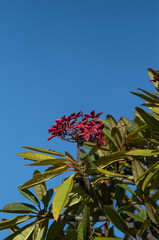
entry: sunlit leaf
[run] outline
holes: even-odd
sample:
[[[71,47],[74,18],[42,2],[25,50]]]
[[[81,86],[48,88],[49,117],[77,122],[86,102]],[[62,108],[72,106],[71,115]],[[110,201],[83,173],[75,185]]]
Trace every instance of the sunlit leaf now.
[[[103,168],[116,161],[118,161],[122,160],[126,157],[125,153],[127,152],[124,151],[116,151],[118,152],[109,153],[111,154],[102,157],[98,160],[96,162],[96,166],[99,166]],[[103,166],[100,166],[101,165]]]
[[[57,157],[55,157],[44,154],[32,152],[22,152],[24,153],[20,153],[17,155],[25,158],[23,159],[26,159],[34,161],[38,161],[53,160],[51,161],[55,160],[55,162],[57,161]],[[63,160],[65,160],[64,158]]]
[[[75,175],[73,175],[68,178],[68,179],[64,181],[58,189],[53,200],[52,206],[53,208],[53,215],[55,220],[57,220],[61,212],[67,203],[69,199],[69,193],[71,190],[73,186],[73,176]]]
[[[131,217],[136,221],[142,222],[142,223],[146,220],[142,218],[136,214],[135,214],[131,212],[125,211],[126,214]]]
[[[27,240],[32,233],[35,227],[36,226],[32,224],[34,223],[29,223],[31,224],[28,224],[23,227],[18,231],[12,234],[8,237],[3,240]]]
[[[159,153],[159,151],[146,149],[136,149],[125,153],[126,155],[135,156],[142,156],[142,157],[146,156],[150,157],[151,156],[158,155]]]
[[[0,210],[0,212],[15,213],[32,213],[37,211],[37,209],[32,205],[24,203],[12,203],[10,204],[9,204],[5,206],[4,206],[2,210]]]
[[[0,222],[0,230],[1,230],[13,227],[18,224],[23,222],[34,217],[35,216],[27,215],[19,215],[21,216],[17,216],[14,218]]]
[[[76,240],[84,240],[83,235],[83,221],[81,221],[78,226],[77,232],[78,234],[78,239]]]
[[[35,151],[41,152],[44,153],[49,153],[47,154],[58,156],[65,157],[65,155],[61,153],[48,149],[45,149],[36,147],[24,146],[23,148],[29,149]]]
[[[53,167],[55,168],[51,168],[50,172],[49,170],[43,173],[36,174],[32,179],[28,181],[24,184],[23,185],[21,188],[22,189],[26,189],[34,186],[39,184],[40,183],[55,177],[65,172],[70,167],[66,166],[55,167],[57,166]]]
[[[122,137],[120,132],[118,128],[116,127],[114,127],[111,131],[111,135],[113,143],[114,143],[118,150],[122,150]]]
[[[38,224],[38,221],[35,225],[35,227],[33,235],[33,240],[44,240],[45,238],[46,233],[48,226],[48,220],[44,220],[46,221],[40,222]]]

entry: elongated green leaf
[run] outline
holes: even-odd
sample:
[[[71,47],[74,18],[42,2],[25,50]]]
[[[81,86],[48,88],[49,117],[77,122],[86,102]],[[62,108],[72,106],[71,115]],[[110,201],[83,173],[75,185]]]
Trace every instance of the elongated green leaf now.
[[[118,161],[125,158],[126,157],[125,153],[127,152],[123,151],[116,151],[118,152],[114,152],[108,155],[102,157],[98,160],[96,162],[96,166],[100,166],[101,167],[100,165],[102,165],[102,169],[103,168],[107,166],[115,161]]]
[[[27,215],[22,215],[20,216],[16,216],[16,217],[9,220],[5,220],[1,222],[0,223],[0,230],[1,230],[14,227],[16,225],[25,221],[34,217],[35,216]]]
[[[120,174],[115,173],[101,168],[97,168],[99,172],[101,172],[111,177],[123,177],[128,178],[128,176]]]
[[[113,143],[114,143],[118,150],[122,150],[122,137],[120,132],[118,128],[116,127],[114,127],[111,131],[111,135]]]
[[[111,115],[107,115],[106,120],[109,124],[111,126],[111,130],[112,128],[117,126],[117,122],[116,121]]]
[[[152,98],[156,100],[156,102],[159,102],[159,97],[158,97],[151,92],[143,90],[143,89],[138,88],[138,90],[142,91],[143,92]]]
[[[32,224],[34,223],[29,223],[31,224],[28,224],[20,229],[20,230],[12,234],[8,237],[3,240],[27,240],[28,238],[32,233],[35,227],[36,226]]]
[[[25,166],[38,166],[53,165],[59,166],[63,165],[67,165],[65,164],[66,160],[67,159],[55,159],[53,160],[47,160],[35,161],[34,163],[30,164],[25,164]]]
[[[134,159],[133,161],[132,159],[132,171],[134,179],[136,185],[140,184],[139,183],[138,177],[144,173],[144,171],[141,166],[140,162],[138,160]]]
[[[128,138],[136,137],[138,134],[139,133],[148,128],[149,126],[145,124],[145,125],[142,126],[131,132],[127,135],[127,139]]]
[[[69,194],[73,186],[73,179],[74,173],[73,175],[68,178],[68,179],[64,181],[58,189],[54,198],[53,201],[52,205],[53,209],[53,215],[55,220],[57,220],[60,215],[61,212],[67,203],[69,199]]]
[[[36,147],[24,146],[23,148],[29,149],[35,151],[45,153],[49,153],[47,154],[58,156],[65,157],[65,155],[61,153],[54,151],[53,151],[49,149],[38,148]]]
[[[125,211],[126,214],[131,217],[136,221],[138,221],[144,223],[145,220],[137,215],[131,212]]]
[[[158,155],[159,153],[159,151],[146,149],[136,149],[125,153],[126,155],[135,156],[144,156],[142,157],[146,156],[150,157],[151,156]]]
[[[159,171],[154,168],[147,176],[144,181],[142,186],[142,190],[145,191],[145,189],[148,185],[148,184],[152,182],[153,179],[154,181],[154,179],[159,172]]]
[[[153,131],[158,132],[159,132],[159,121],[158,121],[151,115],[142,109],[138,107],[136,107],[136,109],[144,120],[145,120],[146,123],[150,126]]]
[[[118,183],[117,181],[117,185],[122,188],[128,191],[134,195],[137,196],[135,192],[125,184],[123,183]]]
[[[83,220],[83,238],[84,240],[88,240],[90,235],[90,212],[89,208],[85,205],[84,209]]]
[[[126,223],[122,217],[112,208],[114,207],[109,206],[105,206],[104,209],[104,211],[106,215],[115,227],[116,227],[121,231],[124,233],[128,233],[129,231],[128,227]]]
[[[67,166],[62,166],[58,167],[54,166],[56,167],[51,168],[50,172],[49,170],[43,173],[36,174],[32,179],[28,181],[24,184],[23,185],[21,188],[22,189],[26,189],[34,186],[39,184],[40,183],[55,177],[65,172],[69,167]]]
[[[48,190],[47,193],[47,198],[45,204],[47,207],[53,195],[54,191],[52,188]]]
[[[137,178],[137,180],[141,179],[141,178],[149,173],[155,168],[156,169],[154,170],[159,169],[159,165],[157,161],[156,163],[147,170]]]
[[[35,225],[35,227],[33,235],[33,240],[44,240],[45,238],[46,233],[48,226],[48,220],[44,220],[46,221],[40,222],[38,224],[38,221]]]
[[[131,92],[133,94],[147,101],[152,103],[156,103],[156,100],[143,94],[139,93]]]
[[[0,212],[15,213],[29,213],[36,212],[37,210],[34,206],[29,204],[23,203],[13,203],[9,204],[5,206],[4,206],[2,210],[0,210]]]
[[[59,235],[63,230],[66,224],[66,222],[64,221],[54,221],[51,225],[48,231],[47,235],[46,240],[57,240],[57,239]]]
[[[39,206],[40,204],[40,203],[36,197],[31,191],[27,190],[21,190],[21,186],[19,186],[18,189],[21,194],[31,201]]]
[[[54,161],[56,165],[58,161],[58,158],[56,157],[55,157],[48,155],[39,153],[31,152],[22,152],[24,153],[20,153],[17,155],[25,158],[23,159],[26,159],[34,161],[46,161],[50,160],[51,161],[52,159],[52,163]],[[62,161],[66,161],[66,159],[62,158],[62,159],[59,159],[59,161],[60,163],[60,160]]]
[[[153,200],[147,197],[145,200],[145,206],[147,213],[149,217],[153,222],[157,224],[155,216],[156,209],[155,208]]]
[[[76,240],[84,240],[83,235],[83,221],[81,221],[78,226],[77,232],[78,234],[78,239]]]
[[[102,122],[105,126],[110,127],[108,128],[110,129],[105,128],[103,130],[106,135],[107,136],[108,136],[110,140],[112,139],[111,136],[111,132],[110,132],[111,126],[108,122],[102,119],[98,119],[101,121],[102,121]]]

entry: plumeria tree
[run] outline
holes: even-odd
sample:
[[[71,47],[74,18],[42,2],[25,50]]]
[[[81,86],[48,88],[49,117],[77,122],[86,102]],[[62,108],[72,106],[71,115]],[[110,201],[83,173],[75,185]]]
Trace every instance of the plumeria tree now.
[[[18,188],[20,193],[32,202],[31,204],[21,203],[12,203],[5,206],[0,212],[15,213],[18,215],[10,220],[4,219],[0,222],[0,230],[9,229],[11,233],[5,240],[23,240],[27,239],[34,240],[58,240],[93,240],[109,240],[120,239],[118,233],[122,232],[125,239],[134,239],[138,240],[142,239],[155,240],[159,239],[159,161],[158,157],[159,153],[159,72],[149,68],[148,72],[157,92],[150,92],[140,89],[141,93],[132,93],[147,101],[143,105],[149,107],[153,113],[147,112],[141,108],[137,107],[132,121],[122,116],[118,122],[111,115],[107,115],[105,120],[99,119],[102,113],[95,114],[95,110],[89,114],[85,114],[81,111],[61,118],[56,120],[54,125],[49,130],[50,135],[48,139],[52,141],[56,136],[62,140],[76,143],[77,153],[76,157],[71,156],[69,152],[60,153],[53,150],[34,147],[25,146],[26,152],[20,153],[19,156],[32,161],[31,166],[46,166],[46,170],[42,173],[37,170],[33,172],[33,178],[29,180]],[[59,174],[63,177],[63,173],[70,171],[69,177],[65,178],[60,186],[53,188],[47,190],[46,183],[47,180],[53,181]],[[21,227],[17,226],[21,223],[23,223]]]

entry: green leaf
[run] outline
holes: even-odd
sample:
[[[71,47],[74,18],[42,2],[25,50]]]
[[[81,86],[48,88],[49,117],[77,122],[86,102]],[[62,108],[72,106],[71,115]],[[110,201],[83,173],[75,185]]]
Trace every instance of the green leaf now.
[[[138,137],[138,133],[142,132],[142,131],[147,129],[149,126],[145,124],[145,125],[142,126],[131,132],[127,135],[127,139],[136,137],[137,135]]]
[[[54,197],[52,205],[53,209],[53,215],[55,220],[57,220],[60,215],[61,212],[67,203],[69,199],[69,194],[73,186],[73,180],[74,174],[71,176],[61,184],[56,193],[55,197]]]
[[[154,170],[159,169],[159,165],[157,161],[156,163],[147,170],[140,175],[137,179],[138,180],[139,180],[144,176],[148,174],[150,172],[155,168],[156,169]]]
[[[2,210],[0,210],[0,212],[13,213],[32,213],[38,210],[32,205],[24,203],[12,203],[10,204],[9,204],[5,206],[4,206]]]
[[[46,240],[57,240],[57,239],[59,235],[63,230],[66,224],[66,222],[64,221],[54,221],[51,225],[48,231],[47,235]]]
[[[22,215],[20,216],[16,216],[16,217],[9,220],[5,220],[1,222],[0,223],[0,230],[1,230],[14,227],[16,225],[25,221],[34,217],[35,216],[27,215]]]
[[[27,240],[28,238],[32,233],[35,227],[36,226],[32,224],[34,223],[31,223],[23,227],[18,231],[12,234],[3,240]]]
[[[78,226],[77,232],[78,234],[78,239],[76,240],[84,240],[83,235],[83,221],[81,221]]]
[[[109,124],[111,126],[111,130],[112,128],[117,126],[117,122],[116,121],[111,115],[107,115],[106,120]]]
[[[47,197],[45,205],[48,206],[49,203],[53,195],[54,191],[52,188],[48,190],[47,193]]]
[[[158,190],[152,195],[151,199],[156,202],[158,199],[159,201],[159,190]]]
[[[90,235],[90,212],[89,208],[85,205],[84,209],[83,220],[83,240],[88,240]]]
[[[36,195],[39,199],[40,200],[45,204],[43,205],[45,205],[47,197],[47,190],[45,182],[41,182],[43,183],[39,183],[38,185],[34,186],[34,190]],[[37,176],[35,175],[41,173],[37,170],[36,170],[33,175],[33,176]]]
[[[145,220],[139,216],[131,212],[125,211],[126,214],[131,217],[136,221],[144,223]]]
[[[156,103],[156,100],[143,94],[139,93],[131,92],[133,94],[147,101],[152,103]]]
[[[37,161],[31,164],[25,164],[25,166],[41,166],[52,165],[56,165],[57,167],[63,165],[67,165],[65,164],[66,160],[67,159],[55,159],[53,160],[45,160]]]
[[[40,204],[37,198],[36,197],[31,191],[27,190],[21,190],[21,186],[19,186],[18,189],[21,194],[28,199],[39,206],[40,206]]]
[[[159,171],[157,170],[155,170],[155,167],[147,176],[144,181],[142,186],[142,190],[145,191],[145,189],[148,185],[150,183],[151,185],[152,180],[155,178]]]
[[[61,153],[54,151],[53,151],[49,149],[38,148],[36,147],[24,146],[23,148],[29,149],[35,151],[41,152],[44,153],[49,153],[47,154],[58,156],[65,157],[65,155]]]
[[[139,156],[143,157],[147,156],[148,157],[152,156],[157,155],[159,154],[159,151],[146,149],[136,149],[125,153],[126,155],[133,156]]]
[[[122,188],[126,190],[136,196],[137,196],[135,192],[130,188],[128,187],[129,186],[123,183],[120,183],[120,181],[117,181],[117,185]]]
[[[105,206],[104,209],[105,214],[116,228],[117,228],[124,233],[128,233],[129,231],[128,227],[126,223],[122,217],[112,208],[114,207],[109,206]]]
[[[54,167],[50,169],[52,170],[48,170],[43,173],[39,173],[35,175],[32,179],[28,181],[24,184],[23,185],[21,188],[22,189],[26,189],[34,186],[39,184],[40,183],[55,177],[65,172],[70,167],[66,166],[55,167],[57,166]]]
[[[139,88],[137,89],[143,92],[154,99],[158,102],[159,102],[159,97],[158,97],[155,95],[151,93],[153,92],[149,92]]]
[[[138,107],[134,108],[138,111],[141,116],[145,121],[151,128],[153,131],[158,132],[159,132],[159,121],[158,121],[151,115],[142,109]]]
[[[100,166],[101,167],[100,165],[102,165],[102,169],[103,168],[116,161],[118,161],[122,160],[126,157],[125,153],[127,152],[124,151],[116,151],[118,152],[109,153],[111,154],[102,157],[98,160],[96,162],[96,166]]]
[[[157,224],[155,216],[156,209],[156,205],[155,207],[153,200],[147,197],[145,200],[145,206],[147,213],[149,217],[153,222]]]
[[[113,143],[114,143],[118,150],[122,150],[122,137],[120,132],[118,128],[116,127],[114,127],[111,131],[111,135]]]
[[[44,240],[45,238],[46,233],[48,226],[48,220],[44,220],[46,221],[40,222],[38,224],[38,221],[35,225],[35,228],[33,236],[33,240]]]
[[[112,140],[111,136],[111,132],[110,131],[111,127],[109,123],[106,121],[102,119],[98,119],[107,127],[109,127],[109,129],[106,128],[103,129],[103,130],[106,135],[107,136],[108,136],[110,140]]]
[[[56,157],[55,157],[48,155],[39,153],[29,152],[22,152],[24,153],[20,153],[17,155],[25,158],[23,159],[33,160],[31,161],[36,161],[36,165],[37,163],[38,165],[37,161],[38,163],[39,161],[43,163],[46,161],[46,163],[48,162],[52,162],[51,163],[47,165],[49,165],[53,164],[52,165],[58,164],[67,160],[65,158],[59,159]]]
[[[135,159],[133,160],[132,161],[132,171],[134,179],[136,185],[140,184],[139,183],[138,177],[144,173],[144,172],[139,161]]]
[[[124,175],[115,173],[101,168],[97,168],[99,172],[101,172],[111,177],[123,177],[128,178],[129,176]]]

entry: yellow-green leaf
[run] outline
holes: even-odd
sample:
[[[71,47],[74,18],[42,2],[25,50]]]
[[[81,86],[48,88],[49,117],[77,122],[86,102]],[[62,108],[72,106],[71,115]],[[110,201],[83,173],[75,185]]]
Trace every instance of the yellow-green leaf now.
[[[68,178],[68,179],[64,181],[58,189],[54,198],[53,201],[52,205],[53,209],[53,215],[55,220],[57,220],[60,215],[61,212],[67,203],[69,199],[69,194],[73,186],[73,179],[74,173],[73,175]]]
[[[48,149],[46,149],[35,147],[26,146],[22,147],[30,150],[41,152],[44,153],[49,153],[47,154],[58,156],[65,157],[65,155],[61,153]]]
[[[119,174],[112,172],[109,171],[101,168],[97,168],[99,172],[101,172],[111,177],[123,177],[128,178],[128,176],[120,174]]]
[[[22,189],[26,189],[34,186],[39,184],[40,183],[55,177],[65,172],[69,167],[65,165],[65,166],[56,167],[56,166],[47,171],[43,173],[39,173],[35,175],[32,179],[28,181],[24,184],[23,185],[21,188]]]
[[[18,224],[23,222],[34,217],[35,216],[27,215],[21,215],[19,216],[15,216],[17,217],[7,220],[3,220],[5,221],[0,222],[0,230],[1,230],[13,227]]]

